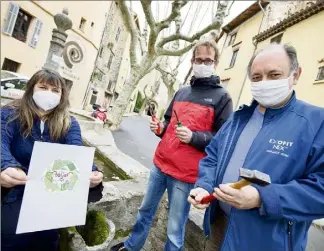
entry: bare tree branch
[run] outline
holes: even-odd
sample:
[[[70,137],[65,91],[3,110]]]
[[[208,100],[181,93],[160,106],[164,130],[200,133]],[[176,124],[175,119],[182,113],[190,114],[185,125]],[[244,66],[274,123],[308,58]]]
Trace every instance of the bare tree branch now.
[[[133,67],[138,68],[139,66],[137,60],[137,49],[139,33],[134,19],[132,15],[126,5],[126,1],[124,0],[118,0],[118,4],[120,8],[124,22],[131,35],[130,62]]]
[[[150,84],[146,84],[143,89],[144,99],[148,98],[149,96],[146,92],[147,89],[149,85]]]
[[[173,41],[178,40],[183,40],[191,43],[198,39],[203,35],[213,30],[219,29],[223,23],[223,21],[228,4],[229,3],[225,1],[224,3],[220,4],[220,6],[218,9],[214,19],[214,22],[203,29],[197,32],[191,36],[187,36],[180,34],[174,34],[168,37],[162,38],[157,45],[157,47],[162,48],[166,44]]]
[[[155,69],[156,69],[156,68],[159,64],[158,59],[156,60],[155,61],[152,65],[148,70],[147,72],[149,73],[150,72]]]
[[[229,16],[230,12],[231,9],[235,1],[236,0],[233,0],[231,4],[227,10],[227,15],[226,13],[225,17]]]
[[[155,30],[155,28],[156,22],[155,22],[151,7],[152,0],[142,0],[140,1],[146,18],[146,20],[151,30]]]
[[[168,37],[161,39],[161,40],[157,45],[158,47],[162,47],[166,44],[168,43],[180,39],[178,40],[183,40],[191,43],[198,39],[203,35],[215,29],[219,29],[221,25],[221,23],[214,23],[206,27],[200,31],[196,33],[190,37],[180,34],[174,34]]]
[[[159,56],[180,56],[189,51],[194,47],[196,43],[193,43],[179,50],[170,50],[161,48],[157,48],[157,52]]]
[[[157,26],[152,12],[151,5],[152,1],[150,0],[141,0],[141,4],[146,18],[148,24],[150,28],[150,31],[148,45],[148,50],[149,55],[154,55],[155,53],[155,46],[158,34]]]
[[[221,5],[221,2],[222,1],[218,0],[217,9],[218,10],[219,9]]]
[[[163,75],[168,75],[172,77],[173,78],[174,78],[173,74],[163,69],[162,69],[160,65],[158,65],[156,66],[156,70],[157,70]]]
[[[163,29],[168,28],[173,21],[181,14],[181,9],[189,2],[186,0],[174,0],[172,4],[172,8],[171,13],[167,18],[156,24],[158,28],[158,31],[162,31]]]
[[[173,73],[171,73],[163,69],[162,69],[160,65],[157,65],[156,70],[157,70],[161,73],[161,77],[164,84],[167,87],[168,91],[168,96],[171,92],[173,94],[175,90],[174,91],[174,86],[176,82],[176,73],[177,69],[175,69],[174,68]]]
[[[161,72],[161,77],[164,84],[167,88],[168,90],[170,87],[169,80],[167,76],[167,74]]]
[[[141,52],[142,50],[143,54],[146,54],[147,52],[147,45],[144,37],[143,36],[139,36],[138,38],[140,42]]]

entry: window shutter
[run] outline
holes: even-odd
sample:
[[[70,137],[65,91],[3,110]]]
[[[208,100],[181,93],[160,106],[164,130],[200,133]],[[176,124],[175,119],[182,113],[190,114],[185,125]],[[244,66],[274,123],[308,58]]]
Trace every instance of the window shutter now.
[[[5,21],[3,33],[8,35],[11,36],[12,36],[13,30],[15,25],[19,10],[19,6],[16,4],[10,1],[9,6],[6,19]]]
[[[31,47],[35,48],[38,42],[40,34],[43,24],[43,22],[41,20],[37,19],[35,25],[32,37],[29,44]]]

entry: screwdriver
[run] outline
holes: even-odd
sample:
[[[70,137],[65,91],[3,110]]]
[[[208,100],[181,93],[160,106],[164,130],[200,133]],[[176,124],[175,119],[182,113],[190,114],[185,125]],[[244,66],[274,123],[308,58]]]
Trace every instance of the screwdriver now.
[[[177,120],[177,125],[178,127],[182,127],[182,124],[178,117],[176,110],[174,110],[175,115]]]

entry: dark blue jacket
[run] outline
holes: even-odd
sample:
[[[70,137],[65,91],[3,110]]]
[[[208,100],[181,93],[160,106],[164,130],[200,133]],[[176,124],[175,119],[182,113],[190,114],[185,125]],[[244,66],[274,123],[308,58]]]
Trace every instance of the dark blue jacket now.
[[[1,109],[1,171],[9,167],[21,167],[27,174],[35,141],[39,141],[72,145],[83,145],[80,128],[79,124],[75,118],[71,117],[71,124],[66,136],[54,142],[50,137],[48,124],[45,122],[43,134],[41,134],[40,123],[40,118],[34,118],[34,125],[31,132],[31,135],[25,138],[21,135],[20,124],[19,118],[9,123],[8,122],[15,112],[15,110],[10,108]],[[23,195],[24,186],[16,186],[14,190],[6,197],[6,202],[14,201],[15,200]],[[92,170],[96,170],[95,165]]]
[[[266,187],[254,186],[258,189],[262,203],[261,209],[242,210],[231,208],[226,234],[221,251],[279,251],[284,250],[295,251],[305,250],[308,230],[313,220],[324,217],[324,109],[310,105],[301,101],[297,100],[294,93],[290,101],[283,107],[279,109],[266,109],[263,126],[253,143],[245,160],[244,168],[259,170],[270,175],[272,183]],[[202,187],[210,192],[221,183],[224,173],[240,135],[258,103],[254,102],[251,106],[244,106],[227,121],[206,149],[207,157],[201,160],[199,168],[199,177],[195,187]],[[218,203],[214,202],[206,211],[204,225],[206,235],[210,235],[210,222],[213,222],[214,217],[219,211]]]

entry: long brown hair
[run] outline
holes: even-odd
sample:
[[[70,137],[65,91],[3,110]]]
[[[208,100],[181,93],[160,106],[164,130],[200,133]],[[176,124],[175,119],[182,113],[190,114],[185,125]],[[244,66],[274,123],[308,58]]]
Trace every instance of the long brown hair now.
[[[52,110],[46,113],[41,119],[48,121],[49,130],[51,138],[56,141],[62,137],[65,136],[70,126],[70,120],[69,107],[70,107],[68,95],[69,95],[67,87],[65,81],[58,73],[51,71],[47,69],[42,69],[35,73],[27,83],[26,89],[24,94],[22,98],[14,101],[6,106],[7,107],[14,108],[16,111],[13,116],[8,123],[9,123],[17,119],[20,121],[20,129],[23,136],[27,137],[31,135],[31,131],[33,127],[34,122],[34,118],[39,116],[38,113],[39,109],[35,103],[33,99],[34,90],[34,86],[39,82],[48,84],[56,87],[61,89],[61,99],[59,105]]]

